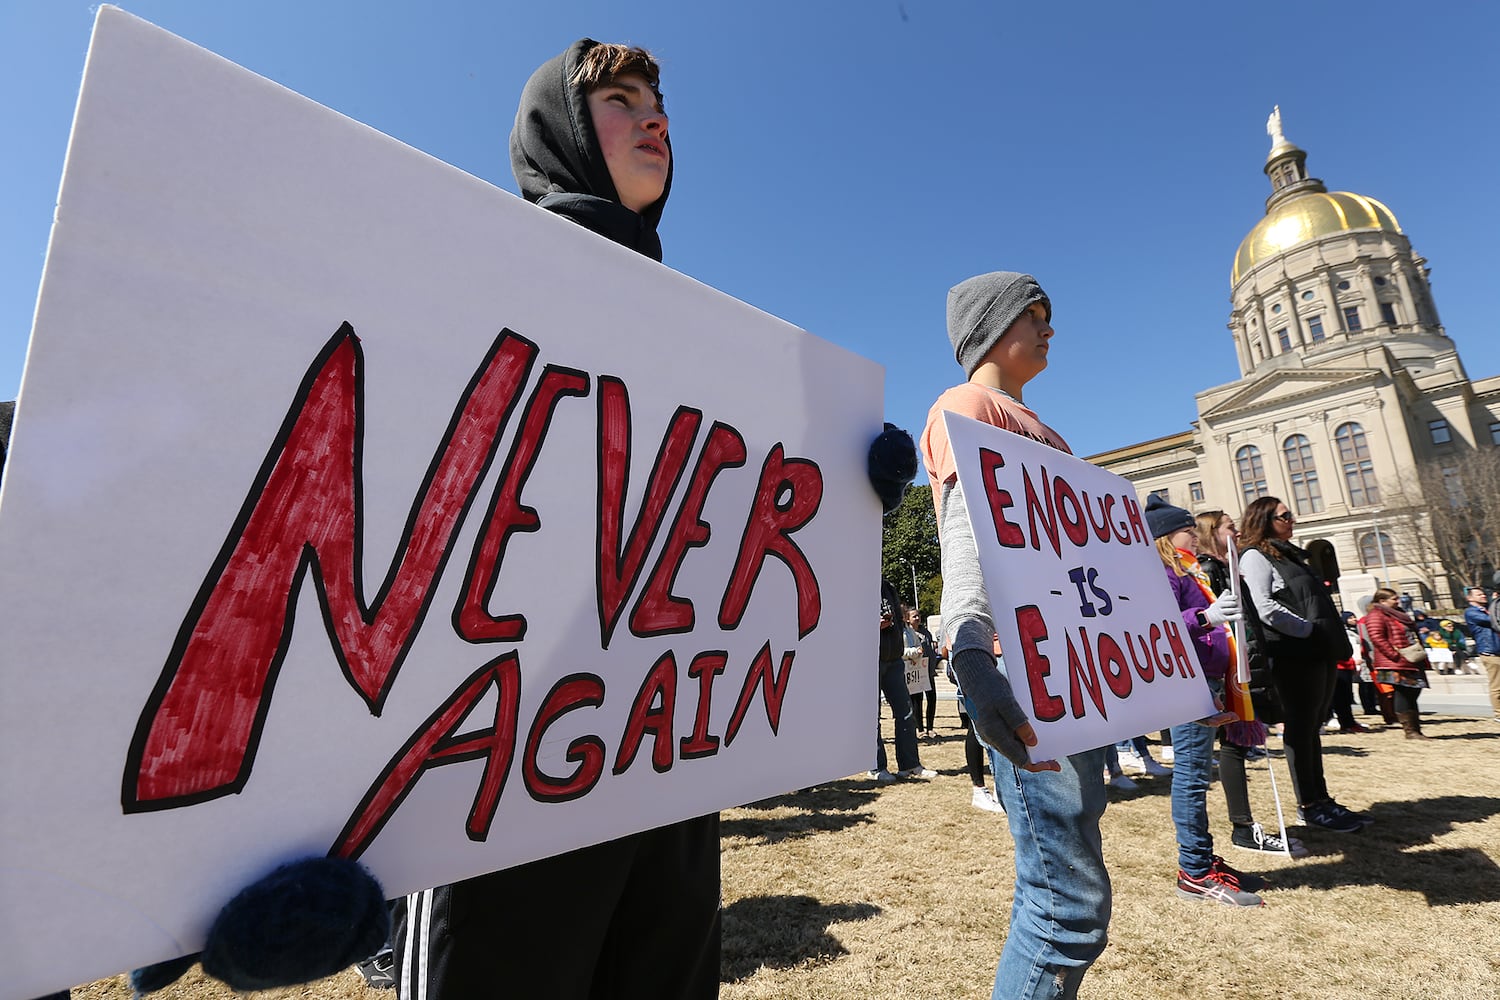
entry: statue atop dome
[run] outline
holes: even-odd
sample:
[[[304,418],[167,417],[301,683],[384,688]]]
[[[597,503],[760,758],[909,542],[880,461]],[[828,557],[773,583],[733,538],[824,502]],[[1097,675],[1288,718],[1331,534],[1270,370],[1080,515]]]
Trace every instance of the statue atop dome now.
[[[1307,153],[1285,137],[1281,108],[1277,103],[1266,120],[1265,129],[1273,144],[1263,168],[1273,188],[1266,200],[1266,215],[1242,241],[1234,259],[1231,282],[1236,286],[1263,262],[1298,247],[1333,235],[1358,230],[1369,230],[1401,235],[1402,231],[1390,209],[1376,199],[1345,191],[1329,192],[1322,180],[1308,175],[1306,168]]]
[[[1268,118],[1266,124],[1266,132],[1272,139],[1273,150],[1276,146],[1289,145],[1283,131],[1282,120],[1279,105],[1275,105],[1271,114]]]

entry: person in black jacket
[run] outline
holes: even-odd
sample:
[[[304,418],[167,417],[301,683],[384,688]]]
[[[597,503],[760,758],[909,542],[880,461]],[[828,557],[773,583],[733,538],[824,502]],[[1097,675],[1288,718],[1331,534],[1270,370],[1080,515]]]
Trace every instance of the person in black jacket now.
[[[1241,572],[1261,623],[1274,683],[1285,714],[1283,741],[1301,816],[1306,825],[1339,833],[1356,833],[1372,820],[1341,805],[1329,794],[1324,777],[1321,728],[1331,709],[1337,663],[1353,655],[1347,633],[1322,578],[1311,568],[1306,553],[1291,542],[1295,515],[1276,497],[1262,497],[1252,502],[1241,519]]]
[[[721,928],[718,814],[711,814],[411,895],[394,906],[396,976],[402,996],[449,1000],[495,994],[565,998],[641,997],[710,998],[719,992]],[[657,229],[672,182],[673,157],[656,62],[646,50],[582,39],[538,68],[524,87],[509,145],[512,170],[524,198],[656,261],[663,257]],[[897,505],[916,470],[915,447],[907,433],[887,425],[868,453],[868,474],[887,511]]]
[[[398,989],[403,997],[459,998],[493,994],[580,998],[620,994],[685,998],[717,996],[720,952],[719,818],[711,814],[413,894],[395,904],[393,948]],[[670,189],[673,163],[656,62],[645,50],[582,39],[537,69],[524,87],[510,142],[511,166],[524,198],[656,261],[663,256],[657,228]]]
[[[882,783],[893,781],[898,777],[935,778],[936,772],[923,767],[919,758],[916,715],[906,684],[904,654],[907,648],[905,640],[904,609],[892,584],[883,577],[880,582],[881,608],[878,654],[878,686],[891,710],[894,722],[894,740],[898,770],[894,775],[887,769],[888,757],[878,724],[879,713],[877,708],[877,745],[875,766],[869,773],[870,778]]]

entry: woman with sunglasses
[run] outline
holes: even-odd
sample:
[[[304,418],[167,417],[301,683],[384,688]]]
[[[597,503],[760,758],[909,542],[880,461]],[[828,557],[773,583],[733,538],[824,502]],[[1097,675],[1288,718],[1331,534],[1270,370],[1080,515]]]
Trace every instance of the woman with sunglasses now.
[[[1324,778],[1321,727],[1329,715],[1335,687],[1337,663],[1352,656],[1348,637],[1328,590],[1319,574],[1311,568],[1306,552],[1291,542],[1296,517],[1275,497],[1261,497],[1250,504],[1241,519],[1241,573],[1262,625],[1274,683],[1285,714],[1283,743],[1299,806],[1299,816],[1306,825],[1340,833],[1356,833],[1371,821],[1337,803],[1329,794]]]

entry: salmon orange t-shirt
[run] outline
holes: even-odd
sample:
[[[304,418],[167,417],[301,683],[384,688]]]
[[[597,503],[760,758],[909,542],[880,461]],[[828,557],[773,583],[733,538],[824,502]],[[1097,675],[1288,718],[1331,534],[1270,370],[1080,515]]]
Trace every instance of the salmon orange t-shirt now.
[[[970,381],[946,390],[931,407],[921,442],[921,450],[936,504],[941,496],[943,484],[956,475],[952,451],[941,414],[945,411],[956,413],[1034,439],[1068,454],[1072,452],[1060,435],[1041,421],[1033,411],[1000,390]]]

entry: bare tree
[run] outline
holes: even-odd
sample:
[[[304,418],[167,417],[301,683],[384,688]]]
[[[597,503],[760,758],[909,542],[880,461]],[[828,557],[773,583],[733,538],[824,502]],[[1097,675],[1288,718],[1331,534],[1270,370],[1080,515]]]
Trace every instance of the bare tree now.
[[[1384,502],[1373,520],[1371,532],[1360,531],[1355,535],[1363,569],[1378,572],[1381,568],[1379,546],[1383,546],[1386,569],[1401,568],[1414,574],[1421,585],[1430,592],[1436,591],[1436,576],[1443,571],[1425,501],[1414,485],[1410,486],[1403,482],[1381,481],[1380,496]],[[1386,585],[1395,585],[1395,581],[1387,578]]]
[[[1500,449],[1480,448],[1434,457],[1417,466],[1417,482],[1426,502],[1424,513],[1429,524],[1433,549],[1456,586],[1487,583],[1500,561],[1500,470]]]

